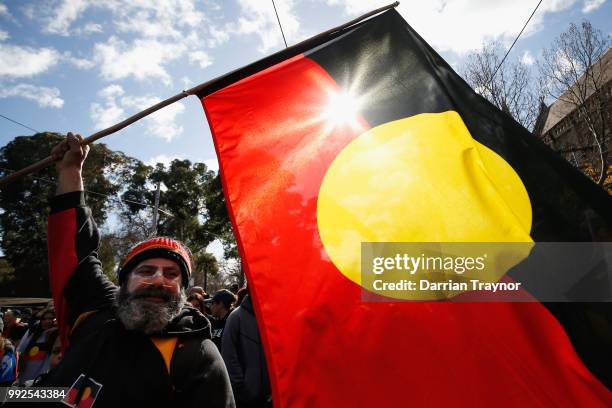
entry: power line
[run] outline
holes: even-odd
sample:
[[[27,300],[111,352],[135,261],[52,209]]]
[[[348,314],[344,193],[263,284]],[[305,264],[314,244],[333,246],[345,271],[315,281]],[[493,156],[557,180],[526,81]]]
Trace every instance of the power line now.
[[[87,190],[83,190],[85,193],[102,196],[107,197],[111,199],[115,199],[121,202],[129,203],[139,205],[146,207],[153,207],[152,205],[140,202],[137,202],[132,200],[122,199],[115,195],[110,195],[92,191]],[[55,184],[55,182],[49,179],[33,176],[29,176],[34,179],[42,181],[47,183],[51,183]],[[168,216],[173,217],[173,214],[167,211],[158,208],[158,211]],[[2,167],[0,169],[5,171],[14,172],[15,170],[10,169]]]
[[[85,193],[102,196],[117,200],[121,202],[134,204],[139,205],[145,207],[154,207],[153,205],[126,199],[122,199],[117,195],[110,195],[92,191],[87,190],[83,190]],[[222,241],[224,238],[208,230],[204,230],[204,232],[214,237],[214,238]],[[49,183],[56,183],[49,179],[29,175],[34,179]],[[158,208],[158,211],[170,217],[174,217],[173,214],[165,210]],[[16,171],[11,169],[0,167],[0,171],[1,170],[13,172]]]
[[[277,10],[275,6],[274,0],[272,0],[272,2],[277,19],[280,29],[286,48],[288,47],[284,34],[282,27]]]
[[[495,70],[491,78],[491,83],[499,69],[504,62],[513,47],[522,34],[524,30],[539,7],[542,2],[542,0],[540,0],[528,19],[521,30],[508,50],[500,63]]]
[[[82,190],[87,193],[102,196],[117,200],[121,202],[128,203],[139,205],[146,207],[153,207],[153,205],[148,204],[131,200],[122,199],[117,195],[110,195],[92,191],[86,190]],[[203,231],[218,240],[223,241],[224,238],[208,230]],[[49,183],[55,183],[54,181],[44,178],[34,176],[30,175],[32,178]],[[174,217],[173,214],[165,210],[158,208],[158,211],[170,217]],[[11,169],[0,167],[0,171],[1,170],[13,172],[16,171]]]
[[[0,113],[0,117],[19,125],[23,127],[33,131],[37,133],[39,133],[41,132],[33,128],[19,122],[1,114]]]

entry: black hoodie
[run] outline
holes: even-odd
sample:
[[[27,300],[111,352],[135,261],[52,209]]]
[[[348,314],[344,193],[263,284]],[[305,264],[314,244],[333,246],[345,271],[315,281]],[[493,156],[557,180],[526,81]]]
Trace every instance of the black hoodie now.
[[[114,300],[117,287],[110,282],[102,270],[97,254],[99,235],[89,209],[84,204],[82,193],[76,192],[53,198],[48,230],[51,283],[55,299],[59,293],[66,301],[68,313],[65,323],[72,328],[69,338],[70,343],[61,362],[38,386],[71,387],[79,378],[90,386],[86,395],[96,395],[95,408],[106,407],[235,407],[228,375],[219,352],[211,340],[210,323],[200,312],[186,305],[157,338],[176,338],[169,371],[160,351],[149,336],[141,332],[127,330],[116,317]],[[69,274],[63,287],[53,281],[66,275],[66,270]],[[65,268],[58,271],[53,268]]]

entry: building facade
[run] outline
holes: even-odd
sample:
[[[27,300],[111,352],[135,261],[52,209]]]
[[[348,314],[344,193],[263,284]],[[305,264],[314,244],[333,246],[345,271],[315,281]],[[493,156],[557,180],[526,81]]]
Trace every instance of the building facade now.
[[[544,142],[595,181],[599,180],[602,168],[602,159],[605,166],[607,176],[602,182],[607,191],[612,192],[612,47],[592,66],[592,72],[587,76],[583,76],[567,91],[548,107],[542,103],[534,129],[534,134],[542,138]]]

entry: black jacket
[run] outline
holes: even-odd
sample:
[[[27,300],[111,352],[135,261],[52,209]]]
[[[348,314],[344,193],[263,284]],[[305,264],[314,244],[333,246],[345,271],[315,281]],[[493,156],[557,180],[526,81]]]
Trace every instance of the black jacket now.
[[[99,241],[97,229],[81,193],[69,193],[54,198],[49,223],[49,250],[50,278],[55,300],[62,294],[66,304],[61,307],[63,314],[60,323],[72,329],[69,338],[70,344],[60,365],[47,376],[42,384],[36,385],[70,387],[81,374],[102,385],[93,407],[197,407],[234,407],[234,401],[226,369],[219,353],[211,340],[210,322],[194,308],[185,305],[181,312],[158,337],[176,337],[177,341],[172,355],[169,374],[163,357],[150,338],[143,333],[127,330],[116,317],[113,301],[117,289],[104,274],[96,253]]]
[[[222,355],[227,368],[238,407],[259,407],[270,406],[271,394],[270,385],[264,353],[250,297],[247,295],[239,307],[230,314],[226,322],[223,339]]]

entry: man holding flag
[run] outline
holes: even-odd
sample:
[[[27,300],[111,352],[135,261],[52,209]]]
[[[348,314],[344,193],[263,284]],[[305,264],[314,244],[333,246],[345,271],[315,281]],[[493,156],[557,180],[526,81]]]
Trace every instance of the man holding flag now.
[[[62,363],[39,386],[71,387],[64,401],[73,406],[119,407],[124,406],[167,407],[171,406],[192,407],[203,405],[214,407],[234,407],[234,401],[225,365],[211,338],[210,323],[201,313],[186,305],[185,294],[192,268],[190,251],[181,243],[170,238],[156,237],[135,245],[122,263],[118,273],[120,288],[113,285],[103,272],[97,254],[99,235],[90,211],[85,205],[81,169],[89,148],[81,145],[82,137],[68,133],[67,139],[53,150],[52,155],[57,162],[58,178],[57,196],[52,199],[48,230],[50,279],[63,345],[68,344]]]

